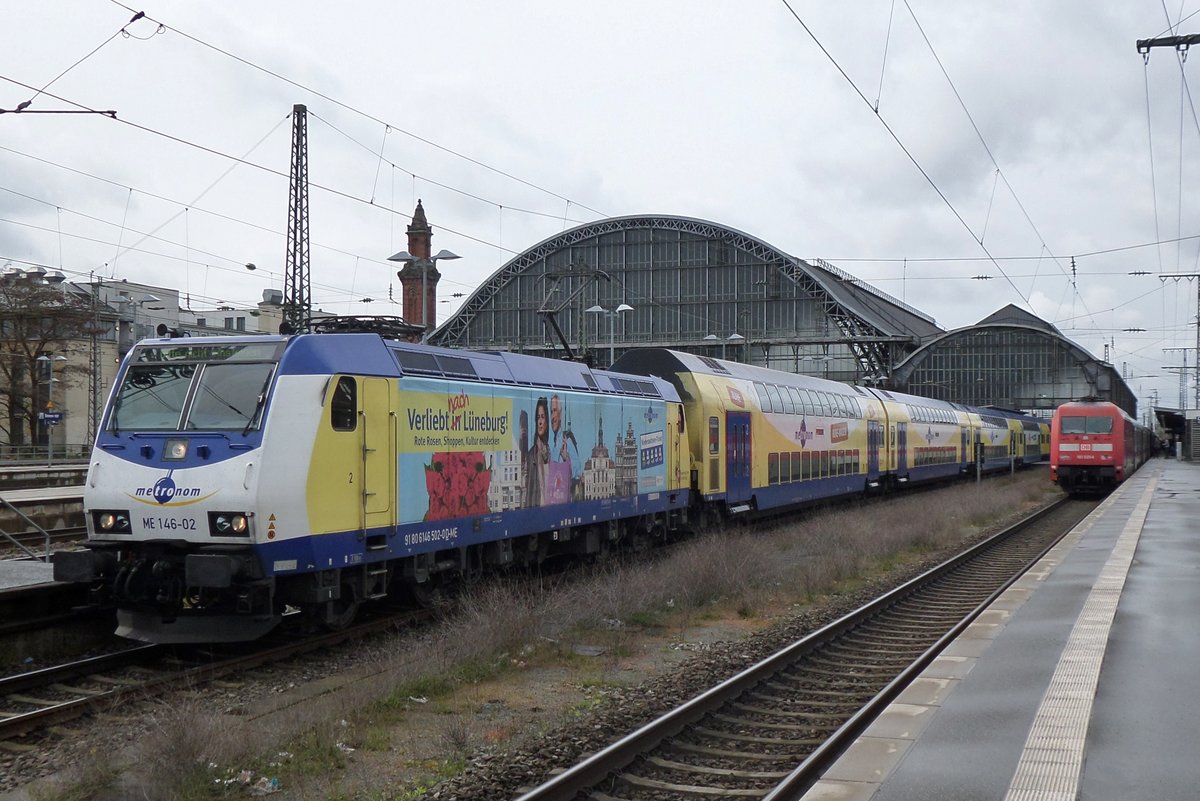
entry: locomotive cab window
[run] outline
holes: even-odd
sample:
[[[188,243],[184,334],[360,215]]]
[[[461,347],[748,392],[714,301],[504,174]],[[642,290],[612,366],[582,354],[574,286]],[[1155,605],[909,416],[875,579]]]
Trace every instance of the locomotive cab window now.
[[[248,432],[260,425],[268,391],[275,367],[274,363],[248,361],[258,353],[227,349],[179,348],[164,355],[161,349],[146,350],[135,355],[112,402],[106,426],[109,431],[117,433],[123,430],[153,431],[238,430]]]
[[[108,423],[109,430],[116,431],[123,429],[179,431],[183,410],[197,366],[193,364],[176,365],[135,365],[130,368],[111,406]]]
[[[1063,434],[1111,434],[1113,425],[1112,417],[1072,415],[1063,415],[1061,419],[1061,430]]]
[[[248,430],[259,422],[274,365],[261,363],[253,364],[221,363],[205,365],[200,375],[186,425],[187,430],[229,429]]]
[[[355,379],[344,376],[339,379],[332,396],[330,418],[332,428],[337,431],[355,431],[357,421],[357,385]]]

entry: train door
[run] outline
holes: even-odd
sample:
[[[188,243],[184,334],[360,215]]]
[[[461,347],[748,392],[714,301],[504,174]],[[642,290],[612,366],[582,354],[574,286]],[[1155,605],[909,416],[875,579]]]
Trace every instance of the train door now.
[[[873,485],[878,483],[880,470],[880,457],[879,452],[883,434],[880,422],[873,420],[868,420],[867,456],[867,482]]]
[[[689,451],[686,447],[686,434],[684,418],[684,407],[680,404],[673,410],[669,411],[667,423],[667,451],[668,489],[675,489],[685,488],[690,477],[688,458]]]
[[[965,472],[969,466],[970,456],[968,438],[968,431],[965,427],[960,429],[961,470]]]
[[[394,472],[396,462],[392,453],[392,416],[389,395],[389,380],[380,378],[364,378],[362,382],[360,417],[362,432],[362,480],[361,485],[363,512],[363,527],[367,529],[392,525],[392,499],[396,484]]]
[[[746,412],[726,412],[726,485],[727,499],[731,501],[748,500],[751,494],[751,463],[750,414]]]
[[[896,426],[897,434],[897,476],[902,478],[906,476],[908,472],[907,459],[907,422],[898,422]]]

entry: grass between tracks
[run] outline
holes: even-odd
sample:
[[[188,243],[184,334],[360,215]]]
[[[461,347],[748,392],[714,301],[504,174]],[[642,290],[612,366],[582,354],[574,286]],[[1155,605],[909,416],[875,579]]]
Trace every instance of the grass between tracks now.
[[[456,775],[479,744],[511,743],[532,733],[496,726],[489,730],[455,711],[455,692],[509,672],[536,666],[569,666],[580,659],[574,648],[584,642],[597,645],[604,657],[587,661],[597,688],[611,681],[639,626],[682,631],[713,614],[731,614],[764,626],[770,616],[855,587],[875,574],[957,544],[1057,495],[1040,468],[1019,475],[810,514],[795,524],[696,538],[653,560],[616,562],[595,568],[591,574],[546,593],[533,584],[487,586],[464,598],[436,631],[398,636],[378,663],[335,691],[317,696],[257,721],[220,714],[199,701],[176,698],[154,704],[148,715],[148,730],[123,758],[109,752],[91,754],[51,788],[30,793],[38,801],[88,801],[130,797],[192,801],[275,793],[278,779],[278,798],[347,801],[395,801],[418,798],[442,779]],[[430,735],[437,758],[409,759],[397,745],[397,734],[416,705],[446,716]],[[351,780],[346,769],[360,753],[387,754],[389,760],[406,763],[399,782]],[[566,713],[581,714],[600,700],[597,693]]]

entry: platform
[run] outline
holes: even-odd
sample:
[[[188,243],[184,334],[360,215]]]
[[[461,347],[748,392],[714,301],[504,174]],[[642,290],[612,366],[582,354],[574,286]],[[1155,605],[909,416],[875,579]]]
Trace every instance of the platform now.
[[[1200,465],[1159,458],[1148,463],[1095,510],[1025,576],[1006,591],[874,722],[804,797],[805,801],[942,801],[969,799],[1072,801],[1076,799],[1197,799],[1200,769],[1194,738],[1196,699],[1200,697],[1200,626],[1195,625],[1200,595]]]
[[[0,498],[15,505],[45,502],[82,502],[85,486],[81,485],[57,486],[51,486],[0,491]]]
[[[54,583],[53,574],[53,565],[47,562],[31,560],[17,560],[0,560],[0,593],[5,591],[35,586],[43,584]]]

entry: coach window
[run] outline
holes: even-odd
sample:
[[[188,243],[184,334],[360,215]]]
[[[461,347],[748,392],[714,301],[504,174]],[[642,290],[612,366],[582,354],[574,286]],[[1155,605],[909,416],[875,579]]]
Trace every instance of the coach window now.
[[[794,413],[800,415],[805,413],[804,403],[799,390],[794,387],[789,387],[788,390],[792,400],[794,409]]]
[[[760,408],[764,413],[772,412],[770,399],[767,393],[765,385],[756,381],[754,385],[759,401]]]
[[[787,386],[780,386],[778,389],[783,405],[783,411],[788,414],[794,414],[796,411],[790,394]]]
[[[709,454],[715,454],[719,453],[720,443],[720,432],[719,419],[716,417],[709,417]]]
[[[766,385],[766,389],[771,401],[771,411],[775,413],[784,413],[784,406],[777,387],[774,385]]]
[[[336,386],[331,403],[331,424],[333,429],[339,431],[355,431],[357,420],[357,388],[355,379],[348,377],[340,377]]]
[[[816,402],[815,396],[815,392],[810,390],[804,390],[803,392],[805,400],[805,413],[811,415],[815,415],[819,413],[819,408]]]

